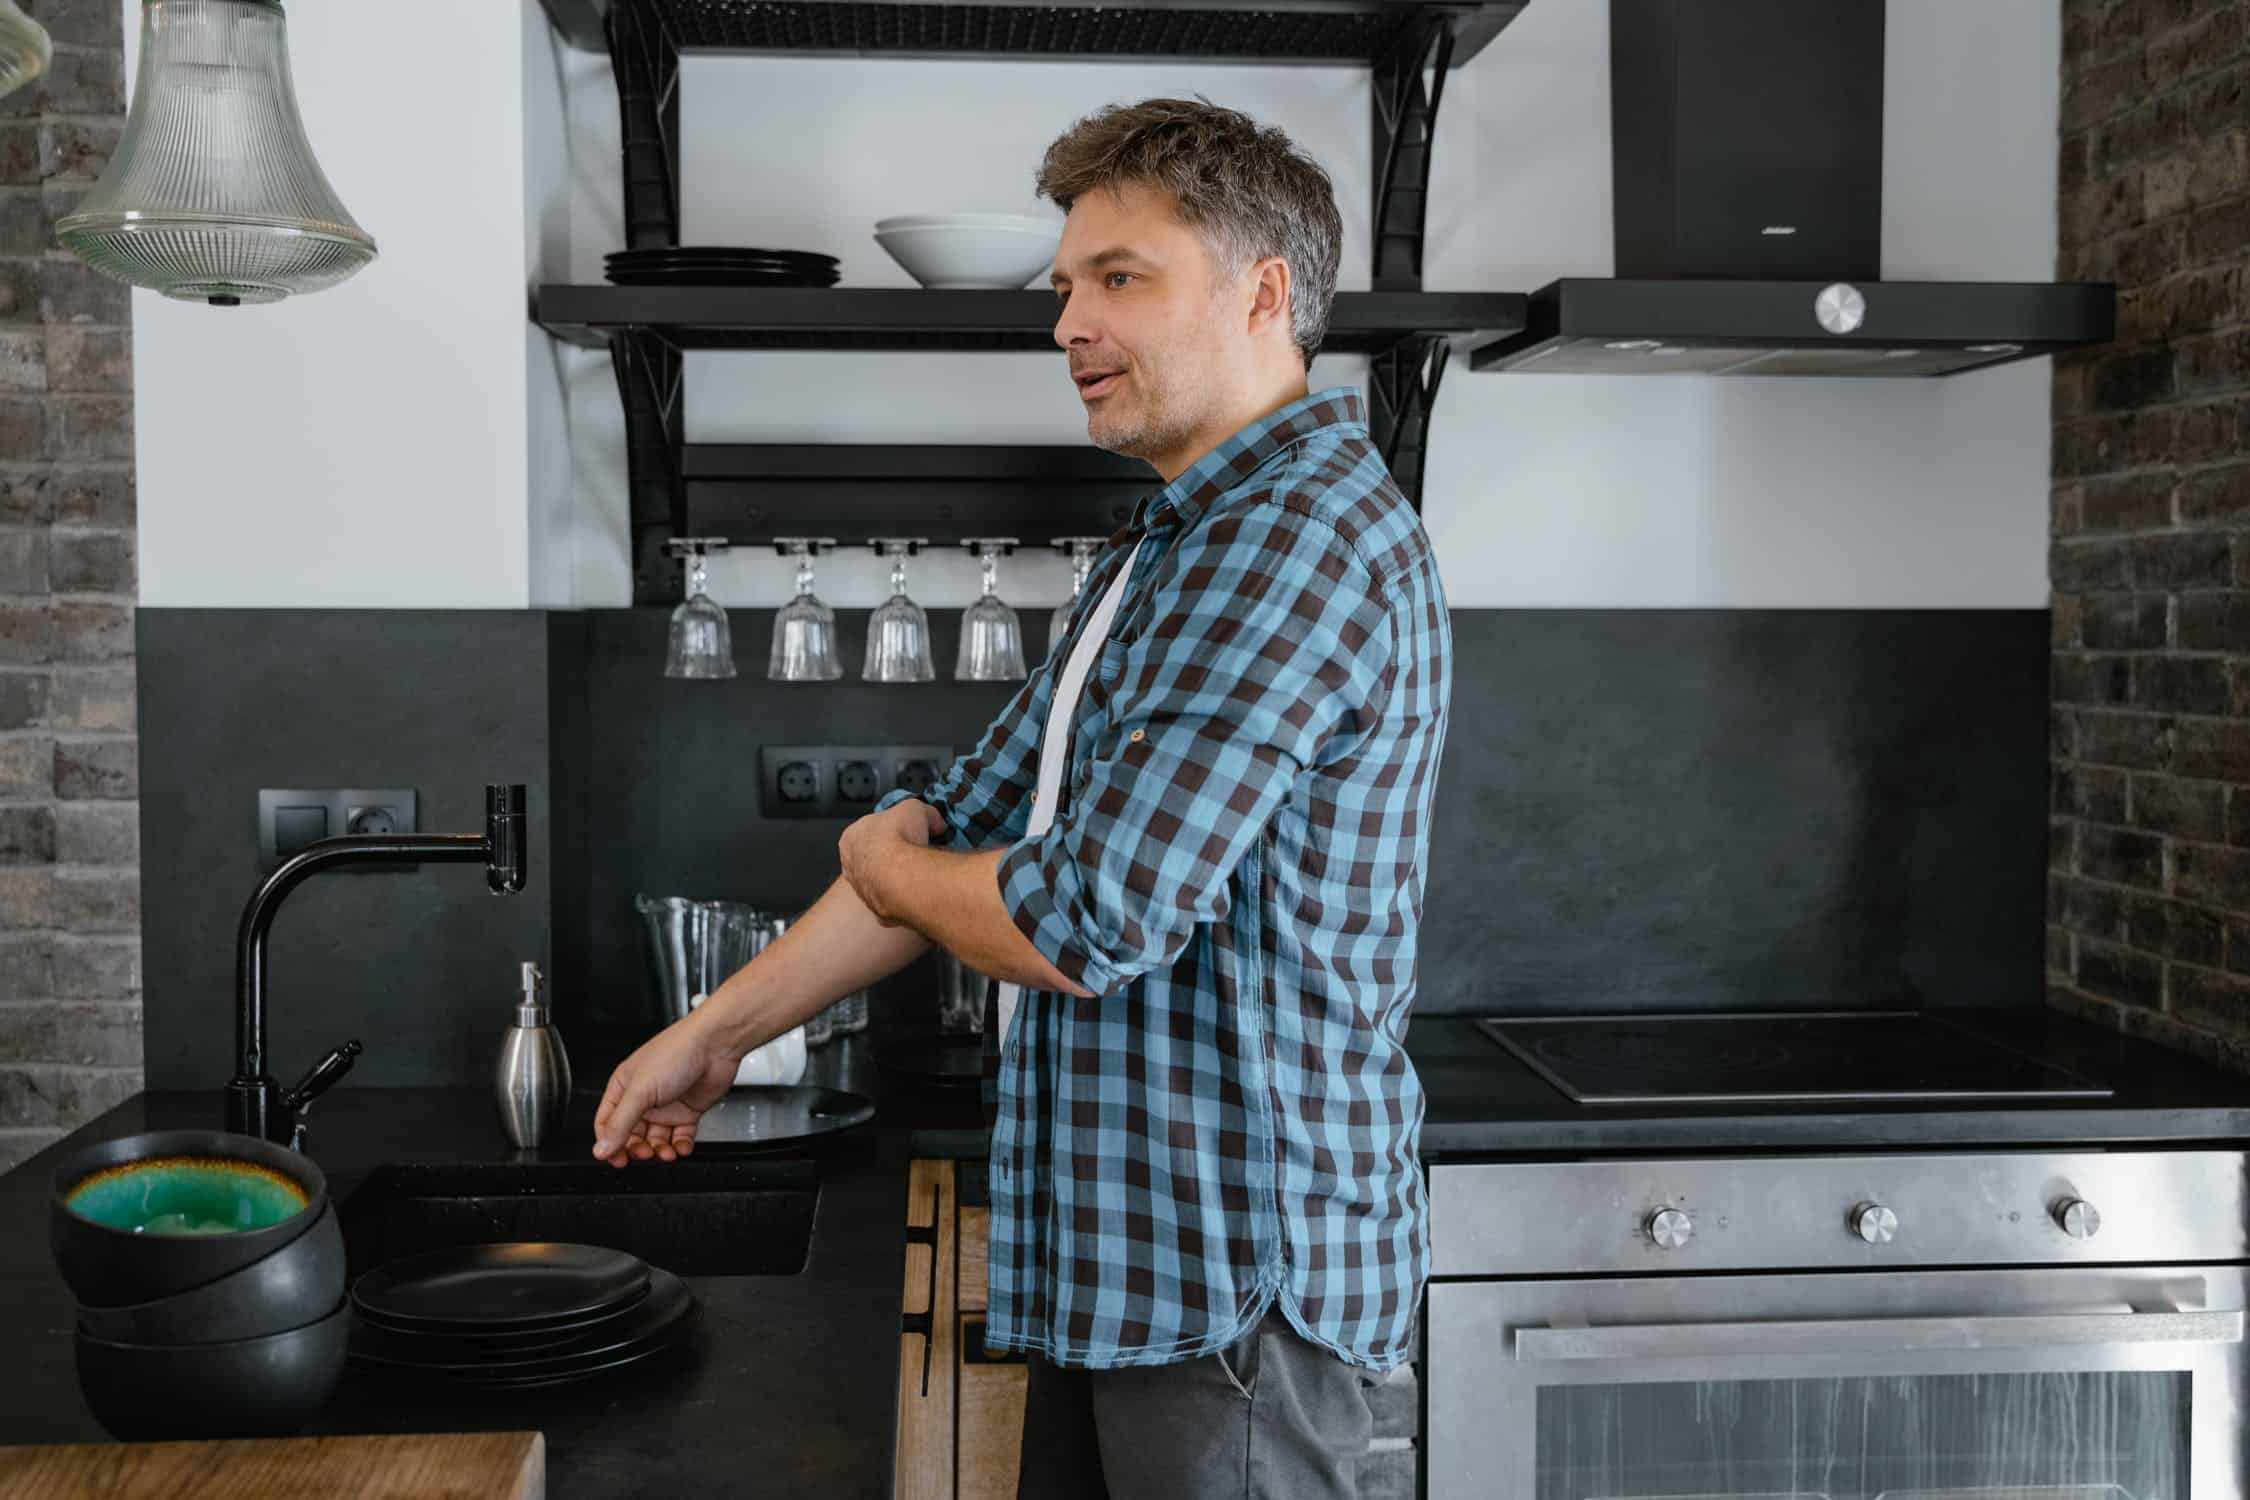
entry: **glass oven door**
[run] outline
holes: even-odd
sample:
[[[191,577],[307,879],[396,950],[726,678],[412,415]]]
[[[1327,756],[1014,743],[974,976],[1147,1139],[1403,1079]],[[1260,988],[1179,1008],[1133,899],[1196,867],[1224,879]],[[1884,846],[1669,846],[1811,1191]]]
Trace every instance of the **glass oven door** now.
[[[1429,1404],[1425,1452],[1430,1500],[2205,1500],[2244,1500],[2244,1270],[2193,1266],[1518,1282],[1458,1281],[1432,1284],[1425,1323]]]

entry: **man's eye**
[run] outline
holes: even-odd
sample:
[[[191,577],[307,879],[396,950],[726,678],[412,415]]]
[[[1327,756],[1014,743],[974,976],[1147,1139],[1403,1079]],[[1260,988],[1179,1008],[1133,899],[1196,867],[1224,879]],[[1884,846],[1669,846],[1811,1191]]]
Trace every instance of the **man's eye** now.
[[[1132,279],[1130,273],[1118,272],[1110,272],[1105,277],[1105,282],[1113,284],[1120,281]]]

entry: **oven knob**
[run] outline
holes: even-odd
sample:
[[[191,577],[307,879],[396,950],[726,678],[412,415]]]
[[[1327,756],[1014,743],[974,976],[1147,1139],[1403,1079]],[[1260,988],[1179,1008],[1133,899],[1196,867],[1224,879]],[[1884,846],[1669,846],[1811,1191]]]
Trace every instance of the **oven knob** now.
[[[1889,1244],[1896,1236],[1900,1224],[1895,1212],[1880,1204],[1864,1203],[1855,1208],[1851,1217],[1851,1228],[1856,1235],[1869,1245]]]
[[[2094,1205],[2082,1199],[2072,1198],[2061,1201],[2054,1209],[2054,1219],[2068,1236],[2081,1240],[2090,1239],[2098,1232],[2102,1218]]]
[[[1667,1250],[1676,1250],[1687,1244],[1694,1234],[1694,1226],[1691,1216],[1683,1210],[1668,1207],[1657,1211],[1648,1218],[1645,1228],[1648,1238],[1658,1247]]]

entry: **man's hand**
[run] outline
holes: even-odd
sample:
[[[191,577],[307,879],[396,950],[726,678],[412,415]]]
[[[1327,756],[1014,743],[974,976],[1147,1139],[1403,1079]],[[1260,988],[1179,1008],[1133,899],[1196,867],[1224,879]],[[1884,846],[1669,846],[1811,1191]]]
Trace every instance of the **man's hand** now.
[[[656,1157],[668,1163],[691,1152],[701,1115],[724,1098],[733,1081],[742,1056],[717,1040],[700,1010],[679,1019],[645,1043],[614,1070],[596,1113],[593,1155],[618,1167]]]
[[[896,862],[895,855],[903,847],[928,847],[931,839],[948,827],[942,814],[917,798],[906,799],[885,811],[864,816],[847,827],[838,844],[843,875],[872,914],[886,927],[900,926],[896,905],[887,895],[886,883]]]

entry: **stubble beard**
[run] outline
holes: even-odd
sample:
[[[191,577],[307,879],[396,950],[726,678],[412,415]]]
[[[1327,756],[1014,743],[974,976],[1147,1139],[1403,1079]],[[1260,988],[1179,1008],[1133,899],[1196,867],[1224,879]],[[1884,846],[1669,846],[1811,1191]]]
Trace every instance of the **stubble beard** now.
[[[1133,412],[1113,415],[1100,409],[1088,411],[1088,439],[1098,448],[1121,455],[1152,461],[1175,448],[1184,436],[1167,417],[1166,392],[1155,385],[1144,368],[1134,370],[1130,376],[1140,400]]]

